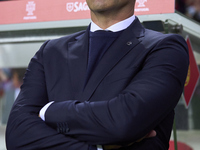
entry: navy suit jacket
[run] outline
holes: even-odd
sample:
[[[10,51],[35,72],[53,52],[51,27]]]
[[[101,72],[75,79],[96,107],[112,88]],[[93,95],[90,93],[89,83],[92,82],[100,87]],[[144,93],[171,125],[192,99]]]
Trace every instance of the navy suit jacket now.
[[[124,145],[123,150],[167,150],[173,122],[174,113],[174,109],[182,93],[189,63],[187,47],[185,41],[181,36],[173,34],[164,34],[146,29],[145,30],[137,18],[121,35],[112,45],[107,51],[102,58],[85,86],[86,73],[87,69],[88,45],[88,39],[89,29],[58,39],[47,41],[43,45],[32,59],[28,67],[20,93],[12,109],[7,126],[6,135],[6,141],[8,150],[20,149],[21,150],[50,149],[57,150],[85,150],[89,149],[89,145],[96,145],[117,144]],[[43,106],[50,101],[55,101],[47,110],[45,116],[45,122],[38,117],[38,113]],[[140,139],[153,129],[157,132],[157,136],[152,138],[145,139],[128,147],[126,145]]]

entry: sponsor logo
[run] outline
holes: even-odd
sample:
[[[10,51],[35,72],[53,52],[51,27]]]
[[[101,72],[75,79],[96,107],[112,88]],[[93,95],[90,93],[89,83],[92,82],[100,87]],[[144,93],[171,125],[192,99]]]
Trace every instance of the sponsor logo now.
[[[145,7],[144,3],[148,1],[146,0],[135,0],[137,1],[135,2],[140,4],[136,7]]]
[[[72,12],[74,8],[74,3],[67,3],[67,4],[66,8],[68,12]]]
[[[136,7],[135,12],[145,12],[149,11],[149,8],[146,8],[145,3],[146,2],[148,1],[146,0],[136,0],[136,3],[140,3],[137,5],[137,9]]]
[[[71,11],[75,12],[84,11],[88,11],[89,9],[89,8],[86,2],[81,3],[83,2],[71,2],[66,4],[66,10],[69,12],[73,12]]]
[[[26,5],[26,10],[28,13],[26,14],[28,15],[23,18],[25,20],[37,19],[37,17],[33,15],[35,14],[33,13],[36,9],[36,5],[34,1],[29,1]]]

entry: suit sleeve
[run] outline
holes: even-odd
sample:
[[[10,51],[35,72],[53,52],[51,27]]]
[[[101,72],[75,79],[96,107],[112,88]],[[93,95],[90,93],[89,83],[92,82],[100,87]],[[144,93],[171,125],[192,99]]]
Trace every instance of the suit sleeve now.
[[[117,96],[107,101],[93,102],[66,101],[62,102],[54,103],[47,109],[46,116],[46,122],[50,125],[54,125],[58,122],[63,122],[67,123],[70,130],[65,134],[74,136],[79,140],[94,144],[102,144],[119,143],[135,141],[145,135],[151,130],[155,128],[175,107],[182,93],[188,68],[188,55],[187,46],[184,39],[175,35],[171,35],[164,39],[159,41],[147,56],[140,71],[132,79],[129,85]],[[60,114],[65,114],[60,118]]]
[[[59,133],[55,130],[51,128],[43,121],[38,117],[39,110],[48,102],[48,97],[45,84],[45,78],[44,71],[42,63],[42,52],[47,42],[46,42],[36,54],[32,59],[29,65],[24,78],[24,82],[21,87],[21,91],[16,101],[15,102],[10,114],[9,119],[7,126],[6,133],[6,144],[8,150],[13,150],[42,149],[46,149],[53,150],[57,149],[62,150],[75,150],[79,149],[88,150],[88,145],[75,139],[65,135]]]

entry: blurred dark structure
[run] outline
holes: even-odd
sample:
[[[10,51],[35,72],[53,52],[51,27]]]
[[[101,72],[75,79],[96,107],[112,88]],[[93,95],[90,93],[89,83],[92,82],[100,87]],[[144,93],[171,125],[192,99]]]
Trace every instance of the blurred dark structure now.
[[[200,0],[176,0],[176,7],[175,5],[176,10],[182,13],[198,22],[200,22]]]

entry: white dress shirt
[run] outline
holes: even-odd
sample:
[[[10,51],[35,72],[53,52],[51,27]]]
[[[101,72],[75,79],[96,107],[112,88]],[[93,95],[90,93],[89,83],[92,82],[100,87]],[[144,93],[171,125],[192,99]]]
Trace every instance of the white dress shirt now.
[[[111,26],[106,29],[105,30],[105,31],[109,31],[116,32],[121,31],[125,29],[131,25],[131,24],[135,19],[135,15],[134,15],[130,17]],[[53,102],[54,101],[47,103],[40,111],[39,113],[40,117],[44,122],[45,120],[45,113],[48,108]],[[104,30],[101,28],[92,21],[91,24],[90,31],[93,32],[97,31],[98,30]],[[97,150],[103,150],[102,146],[101,145],[97,145]]]
[[[108,31],[116,32],[126,29],[129,25],[130,27],[131,23],[135,20],[135,15],[134,15],[130,17],[111,26],[104,30]],[[92,21],[91,24],[90,31],[93,32],[94,32],[98,30],[103,30],[102,28],[101,28]]]

